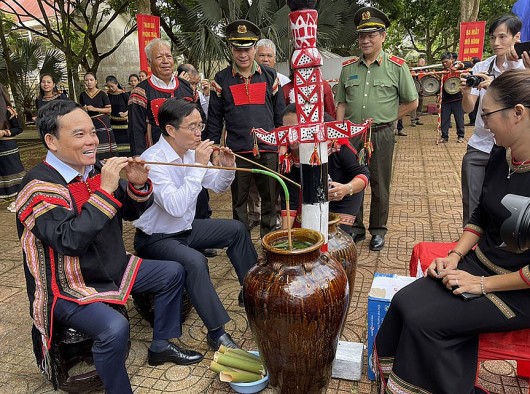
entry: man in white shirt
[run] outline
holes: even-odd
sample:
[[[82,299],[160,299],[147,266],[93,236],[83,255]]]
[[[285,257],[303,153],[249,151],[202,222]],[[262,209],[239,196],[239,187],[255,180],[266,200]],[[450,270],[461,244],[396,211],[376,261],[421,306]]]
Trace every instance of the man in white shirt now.
[[[256,263],[257,255],[246,227],[240,221],[225,219],[194,219],[197,197],[203,187],[211,189],[215,192],[223,192],[229,188],[235,176],[234,170],[227,170],[159,165],[150,165],[150,178],[152,182],[155,203],[134,223],[137,229],[134,245],[139,256],[174,256],[175,260],[184,266],[186,273],[186,289],[193,305],[208,329],[207,340],[209,346],[216,351],[221,344],[233,348],[238,346],[224,330],[224,326],[230,319],[217,294],[210,279],[208,269],[208,260],[197,250],[208,248],[225,248],[241,285],[247,272]],[[182,99],[171,98],[165,101],[160,109],[158,117],[162,135],[158,142],[143,153],[141,157],[144,161],[155,162],[211,166],[209,159],[214,151],[213,142],[209,140],[201,141],[201,133],[205,127],[195,104]],[[216,162],[223,167],[235,167],[235,157],[229,148],[221,147]]]
[[[506,70],[524,68],[523,62],[519,60],[513,61],[509,54],[515,43],[519,41],[522,22],[516,15],[504,15],[495,20],[489,28],[490,45],[495,55],[475,64],[471,73],[485,79],[475,88],[467,86],[465,78],[462,78],[461,88],[463,95],[462,106],[465,112],[471,112],[475,107],[475,103],[479,100],[474,132],[468,142],[467,151],[463,158],[461,174],[463,209],[463,227],[467,224],[474,210],[478,204],[483,184],[485,169],[492,148],[495,142],[494,137],[490,130],[485,128],[482,116],[482,99],[491,81]]]

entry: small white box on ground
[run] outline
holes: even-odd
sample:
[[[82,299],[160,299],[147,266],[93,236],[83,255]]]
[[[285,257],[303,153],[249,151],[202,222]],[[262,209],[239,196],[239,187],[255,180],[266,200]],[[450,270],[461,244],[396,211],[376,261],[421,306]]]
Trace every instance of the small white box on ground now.
[[[362,361],[364,346],[362,343],[342,341],[339,341],[332,370],[332,377],[335,378],[353,381],[358,381],[361,379]]]
[[[372,357],[374,341],[376,335],[389,307],[393,296],[402,288],[416,280],[414,277],[399,276],[395,274],[383,274],[375,272],[374,279],[368,297],[368,308],[367,312],[368,324],[368,347],[367,351],[368,361],[367,376],[369,380],[375,380],[375,372],[372,363]]]

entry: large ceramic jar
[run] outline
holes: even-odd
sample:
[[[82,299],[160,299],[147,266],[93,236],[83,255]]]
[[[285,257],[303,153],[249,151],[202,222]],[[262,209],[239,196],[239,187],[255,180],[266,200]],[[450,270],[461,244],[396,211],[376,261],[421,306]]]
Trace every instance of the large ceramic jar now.
[[[341,263],[348,277],[350,302],[351,302],[354,289],[355,280],[358,257],[355,243],[350,235],[340,228],[340,216],[335,213],[329,213],[328,230],[328,252]]]
[[[280,230],[269,233],[262,239],[265,255],[247,274],[243,286],[245,306],[250,326],[268,371],[271,386],[280,394],[307,394],[324,392],[331,377],[332,366],[343,321],[347,312],[348,300],[348,279],[342,265],[328,254],[320,251],[325,239],[319,232],[306,229],[292,229],[292,237],[294,241],[310,242],[311,246],[297,250],[287,250],[274,247],[277,243],[287,241],[287,230]]]

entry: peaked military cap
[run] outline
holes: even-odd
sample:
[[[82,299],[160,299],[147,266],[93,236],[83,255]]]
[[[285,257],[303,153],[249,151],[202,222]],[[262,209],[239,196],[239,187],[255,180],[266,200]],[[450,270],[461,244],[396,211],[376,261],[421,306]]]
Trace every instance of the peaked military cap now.
[[[390,21],[384,13],[378,9],[373,7],[361,7],[356,13],[354,17],[354,23],[357,29],[357,32],[373,32],[385,29],[390,26]]]
[[[238,48],[248,48],[254,46],[257,42],[261,34],[260,29],[253,23],[247,20],[237,20],[227,25],[225,31],[227,39],[231,46]]]

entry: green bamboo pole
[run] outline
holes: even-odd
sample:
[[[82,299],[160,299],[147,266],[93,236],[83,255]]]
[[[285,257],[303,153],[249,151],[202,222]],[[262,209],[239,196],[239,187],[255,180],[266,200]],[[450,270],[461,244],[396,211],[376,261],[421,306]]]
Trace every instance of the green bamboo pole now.
[[[229,356],[229,355],[216,352],[214,355],[214,361],[220,364],[234,368],[240,369],[244,371],[252,372],[258,374],[265,374],[264,366],[249,360],[245,360],[235,357]]]
[[[232,355],[233,354],[250,359],[258,363],[262,364],[262,360],[260,356],[253,354],[242,349],[226,348],[224,352],[226,354]],[[221,351],[221,349],[218,350]]]
[[[210,364],[209,369],[214,372],[219,374],[220,373],[224,371],[232,372],[236,371],[232,368],[224,365],[222,365],[212,360]]]
[[[239,383],[245,383],[254,382],[262,379],[262,375],[246,372],[222,371],[219,375],[220,381],[224,382]]]

